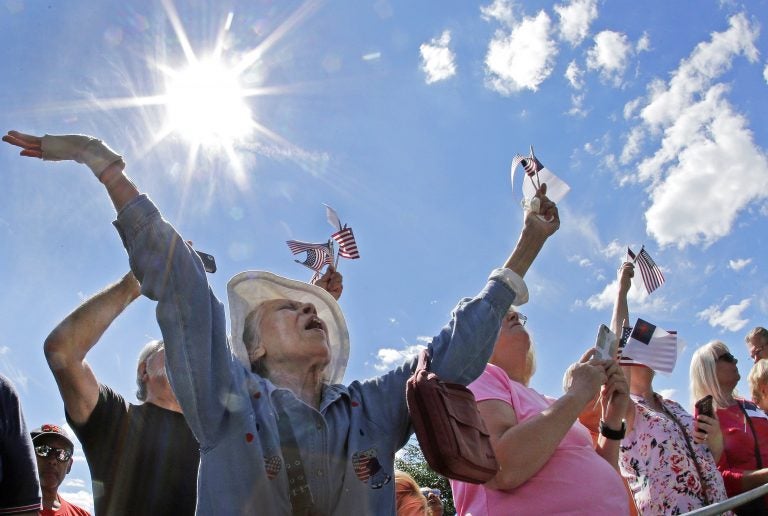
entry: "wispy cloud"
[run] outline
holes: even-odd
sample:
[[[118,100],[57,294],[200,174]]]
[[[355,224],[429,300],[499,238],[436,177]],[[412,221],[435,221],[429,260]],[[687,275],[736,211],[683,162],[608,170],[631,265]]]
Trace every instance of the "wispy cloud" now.
[[[574,89],[579,90],[583,88],[584,84],[583,79],[583,72],[575,61],[575,60],[570,62],[565,72],[565,76],[568,80],[570,84]]]
[[[599,71],[601,77],[604,81],[612,83],[615,86],[620,86],[623,80],[623,74],[626,69],[629,58],[631,55],[632,48],[626,35],[615,31],[606,30],[597,34],[594,39],[594,46],[587,51],[587,67],[591,70]]]
[[[417,337],[421,344],[406,344],[402,349],[386,348],[382,348],[377,351],[376,357],[377,361],[374,365],[375,369],[379,371],[387,371],[394,368],[418,355],[421,350],[425,348],[430,339],[427,337]]]
[[[551,20],[545,12],[541,11],[534,17],[524,17],[519,24],[515,24],[506,10],[499,14],[495,11],[483,10],[485,18],[493,18],[507,25],[506,30],[502,29],[497,30],[489,44],[485,60],[485,83],[488,88],[503,95],[510,95],[525,89],[536,91],[540,85],[551,73],[554,67],[554,59],[557,53],[557,47],[550,36]],[[503,2],[496,2],[492,5],[503,4]]]
[[[429,43],[425,43],[420,46],[420,52],[422,60],[422,68],[426,76],[425,80],[427,84],[430,84],[450,78],[456,74],[455,55],[449,47],[451,39],[451,34],[449,30],[445,30],[438,38],[433,38]]]
[[[751,258],[747,259],[743,259],[729,260],[729,266],[733,271],[738,271],[742,269],[752,262]]]
[[[764,69],[763,72],[763,76],[767,84],[768,82],[768,64],[767,64]]]
[[[568,42],[574,47],[581,43],[589,35],[589,28],[591,23],[598,17],[597,0],[571,0],[568,4],[563,4],[555,5],[554,8],[560,19],[559,24],[560,34],[560,38]]]
[[[635,50],[637,53],[647,51],[649,51],[651,46],[650,37],[647,32],[644,32],[641,37],[638,41],[635,46]]]
[[[739,304],[730,305],[722,309],[717,305],[713,305],[702,311],[697,314],[700,319],[705,320],[713,327],[721,327],[726,330],[733,332],[739,331],[748,323],[748,319],[741,319],[742,313],[751,304],[751,300],[748,298],[743,300]]]
[[[633,312],[653,315],[672,309],[664,296],[656,293],[651,296],[633,280],[633,286],[629,291],[627,298]],[[610,283],[606,285],[602,291],[589,297],[584,303],[588,308],[599,311],[609,309],[614,304],[618,290],[618,279],[614,279]]]
[[[381,52],[372,52],[363,55],[362,58],[365,61],[372,61],[379,60],[381,57]]]
[[[654,154],[643,159],[636,167],[637,173],[627,179],[649,182],[651,204],[646,212],[646,228],[659,244],[675,244],[679,247],[700,243],[707,245],[730,233],[737,215],[748,203],[768,197],[768,160],[763,150],[755,144],[746,117],[735,110],[725,97],[729,90],[726,85],[712,83],[730,68],[734,57],[743,56],[752,62],[757,61],[758,51],[755,44],[760,29],[742,13],[730,18],[727,31],[712,34],[710,41],[699,43],[689,56],[683,60],[668,82],[657,80],[650,84],[636,119],[637,123],[626,143],[621,157],[626,164],[638,154],[637,141],[660,138],[659,147]]]

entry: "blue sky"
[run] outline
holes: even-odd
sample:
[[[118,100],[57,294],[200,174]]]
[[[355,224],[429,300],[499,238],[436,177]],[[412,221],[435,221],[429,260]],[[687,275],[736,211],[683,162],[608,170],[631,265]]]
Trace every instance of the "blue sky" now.
[[[723,339],[739,359],[743,378],[750,368],[742,337],[751,327],[768,323],[765,228],[768,211],[768,45],[765,34],[767,2],[694,1],[418,2],[387,0],[352,2],[195,1],[191,2],[52,2],[4,0],[0,3],[0,53],[3,71],[0,112],[3,128],[33,133],[84,133],[99,136],[126,157],[128,172],[186,238],[215,256],[220,270],[210,277],[215,292],[223,299],[227,278],[244,269],[264,269],[305,280],[312,274],[293,262],[284,240],[324,241],[331,234],[322,203],[330,204],[354,228],[362,259],[340,263],[346,286],[341,303],[350,326],[352,349],[346,380],[367,377],[402,360],[441,327],[458,298],[477,293],[489,271],[505,261],[521,226],[520,185],[511,189],[509,168],[512,157],[534,145],[539,159],[572,187],[560,206],[562,225],[527,276],[532,301],[523,308],[536,341],[539,368],[532,385],[547,394],[559,395],[563,370],[593,343],[599,323],[609,322],[617,269],[627,245],[645,246],[664,271],[668,282],[650,297],[633,288],[629,311],[679,334],[686,344],[673,375],[659,377],[654,385],[688,406],[688,367],[693,350],[712,339]],[[0,371],[17,382],[30,426],[63,421],[63,405],[42,353],[42,342],[55,324],[86,297],[123,275],[128,262],[111,221],[115,215],[103,189],[84,166],[22,159],[7,145],[0,153],[0,240],[0,270],[5,286],[0,321]],[[131,305],[87,358],[100,379],[133,401],[135,360],[141,345],[159,335],[152,303],[142,299]],[[64,496],[87,504],[91,486],[86,465],[80,452]],[[201,80],[219,94],[212,99],[186,99],[184,92]]]

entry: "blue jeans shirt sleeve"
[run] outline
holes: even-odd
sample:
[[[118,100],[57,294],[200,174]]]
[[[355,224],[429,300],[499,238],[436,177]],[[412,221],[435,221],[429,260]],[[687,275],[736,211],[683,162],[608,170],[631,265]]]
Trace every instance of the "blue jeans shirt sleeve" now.
[[[226,322],[223,305],[210,290],[202,262],[192,248],[188,246],[172,226],[162,218],[158,210],[146,195],[140,195],[120,211],[115,224],[128,252],[131,268],[141,285],[142,294],[157,302],[156,314],[165,343],[169,380],[189,425],[203,449],[215,445],[219,426],[227,406],[232,404],[234,373],[237,369],[226,338]]]

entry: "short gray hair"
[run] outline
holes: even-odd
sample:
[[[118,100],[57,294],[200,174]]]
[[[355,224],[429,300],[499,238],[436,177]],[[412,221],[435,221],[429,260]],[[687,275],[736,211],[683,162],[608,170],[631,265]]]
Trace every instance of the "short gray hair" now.
[[[142,380],[141,366],[152,356],[156,353],[164,349],[164,340],[153,340],[146,344],[141,351],[138,357],[136,379],[137,387],[136,396],[139,401],[146,401],[147,393],[146,384]]]
[[[253,309],[245,318],[242,339],[251,367],[251,371],[265,378],[269,377],[264,360],[251,361],[250,356],[251,350],[258,346],[260,341],[260,326],[264,311],[264,303],[262,302]]]

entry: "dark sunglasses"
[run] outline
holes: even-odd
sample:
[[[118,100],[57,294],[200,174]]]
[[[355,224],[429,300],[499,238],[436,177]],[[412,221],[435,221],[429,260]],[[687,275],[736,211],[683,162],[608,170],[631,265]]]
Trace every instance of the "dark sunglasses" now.
[[[726,352],[718,357],[717,361],[723,360],[724,361],[732,364],[736,364],[737,360],[730,352]]]
[[[52,447],[48,445],[39,445],[34,448],[36,454],[40,457],[47,458],[53,453],[58,462],[66,462],[70,460],[72,456],[72,451],[67,449],[57,448]]]

